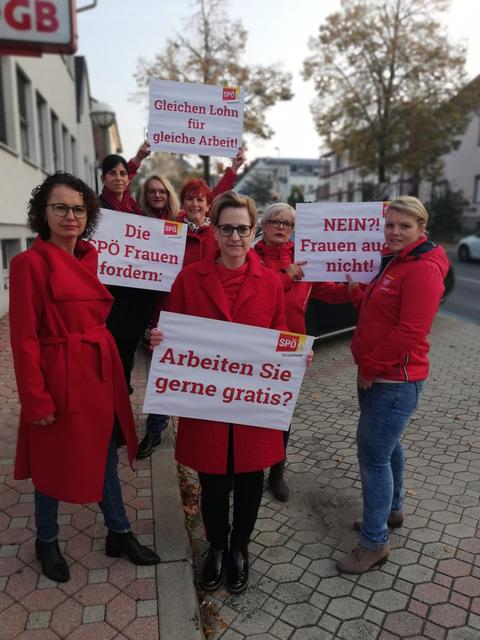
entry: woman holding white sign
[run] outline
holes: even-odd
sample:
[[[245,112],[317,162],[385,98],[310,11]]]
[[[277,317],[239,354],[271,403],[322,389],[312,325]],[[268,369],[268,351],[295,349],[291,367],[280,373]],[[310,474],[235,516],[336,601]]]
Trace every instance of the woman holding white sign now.
[[[241,148],[232,160],[232,166],[227,168],[222,178],[212,191],[204,180],[194,178],[187,181],[184,185],[181,192],[181,201],[182,209],[176,218],[180,221],[186,223],[188,227],[183,266],[187,265],[205,258],[209,253],[215,253],[217,247],[210,218],[208,215],[212,201],[217,196],[232,188],[237,176],[237,172],[245,161],[245,153]],[[137,459],[143,459],[151,455],[155,448],[161,443],[162,433],[167,428],[169,416],[165,415],[149,414],[146,421],[146,432],[139,446]],[[168,294],[163,293],[158,295],[156,306],[151,325],[156,326],[160,312],[168,303]]]
[[[285,295],[286,318],[289,331],[296,333],[305,334],[305,313],[310,297],[320,299],[326,302],[331,302],[329,295],[330,291],[334,291],[335,303],[340,295],[335,284],[327,283],[312,283],[303,281],[304,272],[302,268],[305,262],[294,262],[294,245],[291,238],[295,225],[295,210],[287,203],[279,202],[268,206],[264,211],[261,222],[263,232],[262,239],[255,244],[255,250],[260,257],[263,264],[275,271],[281,280]],[[284,502],[289,499],[289,489],[284,476],[286,457],[286,451],[290,433],[290,429],[284,432],[285,458],[269,470],[269,482],[272,493],[277,500]],[[347,288],[343,287],[345,301],[349,300]]]
[[[444,250],[427,239],[426,232],[428,214],[422,203],[414,197],[402,196],[390,202],[385,217],[385,248],[380,272],[361,295],[357,289],[354,296],[360,297],[360,318],[352,341],[351,350],[358,368],[358,393],[360,408],[360,417],[357,430],[357,445],[363,493],[363,518],[353,524],[360,532],[358,547],[338,561],[339,571],[357,575],[386,562],[390,553],[388,528],[401,526],[404,520],[403,505],[403,477],[404,459],[400,439],[416,407],[429,371],[427,336],[444,290],[444,280],[450,264]]]
[[[15,479],[31,478],[35,488],[36,554],[45,575],[54,581],[67,582],[70,572],[58,544],[58,500],[81,504],[98,501],[107,527],[106,554],[112,557],[124,555],[134,564],[151,565],[160,562],[157,554],[139,543],[133,533],[124,507],[117,469],[117,446],[126,443],[130,462],[134,459],[137,445],[134,421],[117,348],[105,322],[114,299],[97,277],[98,254],[93,245],[85,240],[93,231],[98,220],[99,209],[96,195],[83,181],[67,173],[57,172],[33,190],[28,209],[30,228],[39,234],[32,247],[12,259],[10,282],[10,333],[21,412],[14,475]]]
[[[264,469],[280,461],[284,456],[283,436],[280,430],[187,418],[180,418],[176,445],[176,460],[198,471],[201,488],[201,511],[210,545],[201,574],[202,588],[213,591],[220,585],[224,565],[227,564],[227,587],[231,593],[239,593],[246,588],[248,581],[248,545],[257,517],[263,490]],[[211,253],[206,258],[183,269],[176,279],[171,292],[169,311],[275,329],[286,329],[282,284],[274,272],[261,265],[257,255],[249,249],[256,227],[256,209],[252,199],[229,191],[214,201],[211,213],[211,223],[219,251],[216,255]],[[229,553],[229,493],[233,486],[233,519]]]

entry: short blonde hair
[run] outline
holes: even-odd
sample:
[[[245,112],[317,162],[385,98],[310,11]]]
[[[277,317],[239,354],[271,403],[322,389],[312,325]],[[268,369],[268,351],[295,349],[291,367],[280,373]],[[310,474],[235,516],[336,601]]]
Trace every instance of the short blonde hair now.
[[[237,208],[246,208],[248,213],[251,225],[255,228],[257,221],[257,211],[255,201],[248,196],[239,194],[234,191],[227,191],[215,198],[212,204],[210,215],[211,223],[216,226],[218,226],[220,218],[221,212],[228,207]]]
[[[295,209],[288,204],[283,202],[278,202],[270,205],[264,210],[261,221],[262,227],[270,220],[274,218],[278,214],[285,213],[290,215],[292,219],[292,222],[295,222]]]
[[[404,196],[400,196],[389,202],[387,212],[394,211],[408,215],[414,218],[421,227],[425,227],[427,226],[429,214],[421,201],[415,197],[406,195]]]

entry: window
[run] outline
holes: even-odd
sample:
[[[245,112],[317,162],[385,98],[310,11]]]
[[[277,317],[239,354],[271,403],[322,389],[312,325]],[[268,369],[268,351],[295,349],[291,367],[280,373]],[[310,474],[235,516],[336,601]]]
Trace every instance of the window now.
[[[62,125],[62,140],[63,162],[63,170],[71,172],[69,146],[69,136],[66,127]]]
[[[354,200],[355,187],[353,182],[349,182],[347,186],[347,201],[349,202],[353,202]]]
[[[52,142],[53,164],[54,170],[60,170],[61,168],[60,154],[59,143],[59,122],[58,118],[52,110],[51,115],[51,134]]]
[[[77,154],[76,141],[75,139],[72,135],[70,139],[71,161],[71,171],[73,175],[77,176],[78,171],[77,160]]]
[[[3,74],[2,65],[2,61],[0,57],[0,142],[6,144],[8,143],[7,136],[6,111],[6,107],[5,103],[6,101],[5,96]]]
[[[2,266],[3,272],[3,283],[4,289],[9,289],[9,266],[12,259],[15,255],[19,253],[21,249],[20,240],[16,239],[2,239],[1,242]]]
[[[18,104],[20,131],[22,157],[30,159],[31,158],[30,137],[30,122],[28,104],[29,81],[21,71],[17,69],[17,82]]]
[[[476,203],[480,203],[480,175],[476,175],[478,176],[475,176],[474,189],[474,195],[473,202]]]
[[[46,123],[47,111],[46,102],[38,92],[36,94],[36,104],[37,120],[39,144],[39,154],[40,165],[42,169],[46,169],[47,164],[46,159],[47,154],[46,149]]]

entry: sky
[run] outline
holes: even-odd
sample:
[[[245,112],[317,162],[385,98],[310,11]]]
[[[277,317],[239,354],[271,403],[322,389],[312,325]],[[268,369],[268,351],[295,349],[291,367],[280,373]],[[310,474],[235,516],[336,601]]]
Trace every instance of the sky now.
[[[181,31],[193,10],[194,4],[191,0],[99,0],[96,9],[78,13],[79,54],[86,57],[88,67],[91,93],[97,99],[110,105],[116,113],[124,155],[131,158],[142,141],[148,118],[146,107],[130,100],[137,88],[133,76],[140,56],[150,61],[156,52],[162,51],[165,41]],[[308,39],[317,33],[320,25],[328,15],[339,9],[341,0],[230,0],[227,5],[230,19],[241,19],[249,34],[244,61],[264,65],[280,63],[284,70],[292,72],[294,99],[278,104],[267,111],[267,121],[276,133],[269,141],[248,140],[248,157],[250,161],[259,156],[316,158],[323,148],[322,141],[315,130],[310,110],[310,104],[315,96],[312,82],[305,82],[301,76],[303,61],[309,54]],[[477,34],[480,21],[480,3],[476,0],[451,0],[451,5],[445,19],[449,35],[453,41],[467,46],[467,71],[470,79],[480,73],[480,39]],[[78,0],[77,6],[86,5],[90,0]]]

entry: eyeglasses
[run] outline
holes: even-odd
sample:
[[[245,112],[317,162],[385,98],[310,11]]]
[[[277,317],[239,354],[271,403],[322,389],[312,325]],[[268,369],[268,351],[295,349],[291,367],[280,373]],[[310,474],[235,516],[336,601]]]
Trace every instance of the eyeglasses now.
[[[268,220],[267,223],[272,226],[276,228],[280,228],[282,226],[286,229],[291,229],[294,227],[294,223],[292,222],[281,220],[274,219],[272,220]]]
[[[253,225],[241,225],[235,226],[228,224],[223,225],[218,225],[217,227],[219,232],[221,236],[226,237],[230,237],[235,230],[237,233],[240,237],[246,237],[250,235],[253,228]]]
[[[54,214],[59,217],[65,217],[71,210],[76,219],[83,219],[87,217],[88,212],[86,207],[77,205],[73,206],[69,206],[63,203],[52,203],[45,205],[51,207]]]
[[[157,194],[161,195],[165,195],[168,193],[167,190],[163,189],[150,189],[149,188],[148,193],[152,195],[157,195]]]

